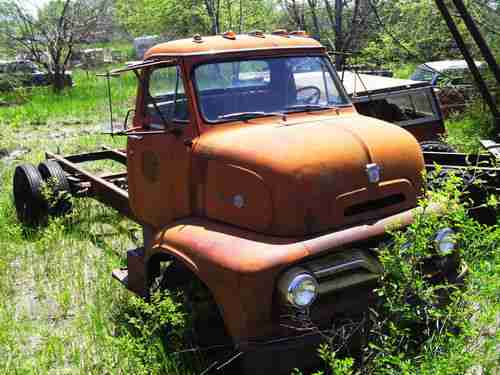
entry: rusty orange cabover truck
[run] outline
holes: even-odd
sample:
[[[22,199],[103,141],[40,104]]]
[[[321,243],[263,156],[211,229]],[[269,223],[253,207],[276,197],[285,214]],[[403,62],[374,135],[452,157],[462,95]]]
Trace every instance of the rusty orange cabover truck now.
[[[358,114],[348,98],[323,46],[301,33],[255,33],[239,35],[229,32],[222,35],[173,41],[157,45],[147,52],[143,61],[114,72],[132,71],[138,76],[139,85],[132,125],[121,132],[128,137],[127,150],[110,149],[65,157],[50,153],[38,169],[30,165],[17,166],[14,178],[14,195],[19,218],[26,223],[39,223],[49,210],[59,213],[68,209],[65,204],[47,205],[38,194],[42,179],[55,178],[55,190],[68,190],[75,196],[91,196],[113,207],[142,225],[145,246],[128,252],[128,268],[115,271],[114,276],[138,295],[147,297],[153,284],[172,289],[196,280],[208,290],[213,309],[198,314],[200,330],[216,331],[216,322],[205,318],[216,314],[223,323],[221,327],[240,356],[247,373],[266,373],[301,365],[307,350],[311,358],[322,336],[317,332],[331,327],[338,319],[362,314],[370,303],[380,267],[373,250],[385,238],[387,228],[397,225],[404,227],[413,221],[418,199],[423,193],[424,158],[418,143],[412,135],[398,126]],[[98,176],[79,168],[78,163],[102,158],[112,159],[126,165],[126,172]],[[445,228],[435,235],[441,241],[449,241],[452,230]],[[271,360],[255,360],[266,354]]]

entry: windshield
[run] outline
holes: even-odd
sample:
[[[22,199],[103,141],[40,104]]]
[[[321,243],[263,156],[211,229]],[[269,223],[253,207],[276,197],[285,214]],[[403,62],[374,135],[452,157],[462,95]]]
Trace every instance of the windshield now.
[[[195,70],[195,80],[201,112],[207,122],[220,122],[240,117],[274,115],[299,111],[320,110],[334,106],[351,105],[348,100],[330,63],[326,58],[317,56],[289,57],[228,61],[200,65]]]

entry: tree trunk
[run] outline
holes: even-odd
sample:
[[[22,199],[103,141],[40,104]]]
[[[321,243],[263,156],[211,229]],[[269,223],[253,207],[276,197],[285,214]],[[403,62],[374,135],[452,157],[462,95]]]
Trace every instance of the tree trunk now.
[[[64,88],[65,84],[64,79],[64,74],[61,72],[56,72],[58,73],[54,73],[53,76],[52,87],[54,92],[57,93],[61,92]]]
[[[211,35],[215,35],[219,33],[219,0],[205,0],[205,6],[207,11],[207,15],[209,16],[211,23]]]
[[[364,30],[363,28],[367,21],[371,10],[368,2],[369,0],[355,0],[349,35],[344,39],[343,44],[344,51],[351,50],[356,51],[358,50],[361,36]]]
[[[335,23],[333,13],[333,11],[330,3],[329,0],[324,0],[325,6],[327,12],[328,18],[330,22],[331,27],[333,28],[335,27]]]
[[[335,52],[342,52],[343,48],[343,43],[342,22],[343,0],[335,0]],[[341,69],[343,62],[343,55],[336,55],[335,61],[336,69],[339,70]]]
[[[314,27],[314,38],[317,40],[321,39],[320,38],[320,33],[321,33],[319,21],[318,19],[316,10],[317,4],[316,0],[308,0],[308,4],[310,8]]]
[[[243,30],[243,0],[239,0],[239,33],[241,34]]]
[[[303,8],[301,11],[299,3],[298,5],[296,1],[297,0],[292,0],[289,2],[285,0],[283,3],[286,11],[298,30],[305,30],[304,15]]]
[[[229,23],[229,28],[226,30],[231,30],[233,29],[232,10],[232,1],[230,0],[228,1],[227,2],[227,8]]]

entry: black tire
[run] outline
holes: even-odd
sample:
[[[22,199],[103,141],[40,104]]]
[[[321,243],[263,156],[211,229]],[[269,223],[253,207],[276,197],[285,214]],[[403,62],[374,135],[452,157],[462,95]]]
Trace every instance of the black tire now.
[[[70,186],[65,174],[59,163],[53,160],[47,160],[40,163],[38,167],[38,170],[44,181],[49,185],[52,190],[53,196],[48,208],[49,210],[49,214],[57,216],[63,215],[71,210],[72,204],[69,198]]]
[[[420,146],[423,152],[456,152],[456,151],[453,147],[446,143],[441,141],[423,141],[425,142],[420,142]]]
[[[28,226],[35,226],[43,224],[46,221],[48,213],[48,206],[46,201],[43,196],[42,192],[43,178],[37,169],[32,164],[25,164],[16,167],[13,180],[13,190],[15,207],[19,221]]]

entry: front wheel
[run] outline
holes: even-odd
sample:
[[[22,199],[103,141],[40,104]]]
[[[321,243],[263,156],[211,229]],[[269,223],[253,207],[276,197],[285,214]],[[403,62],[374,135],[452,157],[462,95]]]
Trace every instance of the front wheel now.
[[[182,345],[188,353],[185,360],[190,363],[195,371],[210,374],[214,373],[221,374],[241,374],[239,358],[231,359],[235,354],[234,344],[226,331],[223,318],[209,288],[194,274],[186,266],[175,260],[168,262],[160,262],[157,277],[153,278],[149,293],[167,292],[176,302],[182,306],[181,310],[186,314],[186,323],[182,339]],[[170,339],[168,333],[164,339],[167,344]],[[216,370],[220,366],[220,371]],[[222,365],[229,361],[226,365]]]

